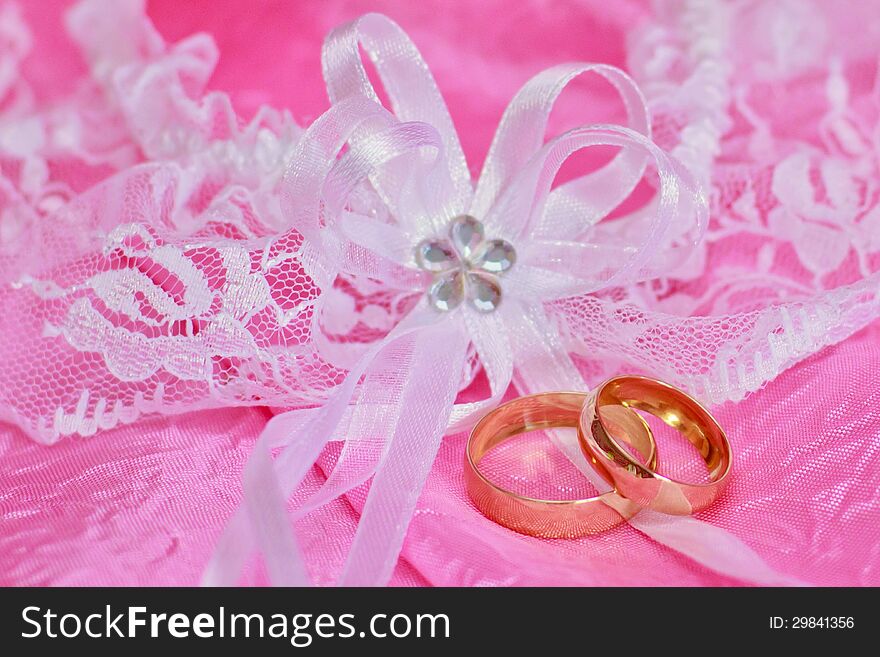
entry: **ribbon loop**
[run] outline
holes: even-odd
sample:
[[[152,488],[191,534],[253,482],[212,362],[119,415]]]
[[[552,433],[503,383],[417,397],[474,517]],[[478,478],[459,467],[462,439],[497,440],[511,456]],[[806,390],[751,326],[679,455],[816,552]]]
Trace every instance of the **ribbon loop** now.
[[[485,217],[514,177],[545,142],[547,126],[552,109],[564,90],[573,80],[587,73],[593,73],[607,80],[623,100],[630,129],[650,137],[650,124],[646,101],[630,77],[616,67],[600,64],[571,63],[556,66],[539,73],[525,84],[509,104],[502,118],[483,168],[471,208],[473,216]],[[646,158],[642,150],[626,148],[616,155],[614,159],[599,170],[565,184],[554,190],[548,209],[560,217],[576,218],[576,222],[566,222],[570,227],[557,220],[558,238],[572,239],[587,225],[595,223],[627,198],[643,174]]]
[[[436,166],[442,158],[442,147],[437,132],[428,124],[395,122],[383,130],[361,135],[331,169],[324,184],[322,193],[326,227],[336,241],[341,269],[350,274],[360,274],[382,281],[397,289],[411,289],[422,279],[421,275],[406,268],[412,259],[412,242],[416,235],[431,232],[431,225],[444,226],[430,210],[436,206],[429,181],[435,180]],[[389,209],[392,221],[386,222],[345,209],[352,193],[363,182],[368,182]]]
[[[331,246],[325,244],[326,231],[322,230],[322,211],[324,184],[341,151],[357,130],[369,123],[386,127],[392,124],[394,118],[379,105],[361,97],[352,97],[334,105],[318,118],[304,133],[292,154],[280,186],[281,208],[290,225],[317,247]],[[337,249],[330,247],[328,255],[332,257],[336,255]]]
[[[668,262],[664,255],[672,246],[672,235],[677,238],[680,257],[686,257],[702,237],[708,218],[707,206],[700,187],[684,168],[644,135],[625,127],[612,125],[595,125],[572,129],[549,142],[528,162],[507,187],[491,211],[496,222],[506,222],[508,232],[531,243],[538,239],[552,237],[556,232],[545,221],[546,204],[552,183],[564,162],[577,151],[596,146],[615,146],[623,148],[637,148],[654,159],[659,179],[659,188],[650,220],[633,243],[617,243],[622,259],[609,259],[606,267],[600,269],[593,263],[579,264],[564,257],[569,273],[590,272],[578,293],[588,293],[600,288],[658,276],[657,262]],[[554,258],[552,253],[544,253],[532,265],[545,269],[557,259],[561,265],[565,252]],[[551,299],[572,294],[571,288],[549,295]],[[564,248],[560,248],[573,256],[571,244]],[[614,248],[614,242],[610,241],[609,248]]]
[[[330,284],[338,272],[358,274],[385,281],[398,289],[411,289],[422,277],[404,269],[396,256],[403,256],[401,243],[419,232],[417,218],[427,219],[438,214],[426,210],[437,206],[434,200],[438,186],[429,184],[437,180],[436,169],[442,158],[442,145],[436,130],[424,123],[401,123],[374,102],[355,95],[333,106],[308,129],[297,146],[281,184],[282,208],[289,223],[303,234],[323,267],[322,287]],[[383,199],[398,199],[391,207],[398,210],[396,219],[412,218],[409,231],[405,225],[387,224],[355,217],[344,208],[353,190],[364,181],[369,181]],[[390,238],[378,243],[374,236],[380,231]],[[351,147],[340,159],[339,155],[347,144]],[[394,166],[399,159],[405,159],[404,166]]]
[[[361,45],[375,66],[377,72],[387,92],[394,114],[403,121],[420,121],[433,126],[441,136],[445,154],[445,168],[452,186],[453,194],[449,201],[450,217],[466,211],[472,195],[472,184],[463,151],[448,109],[432,75],[420,52],[406,34],[395,22],[380,14],[372,13],[334,29],[325,40],[322,52],[322,66],[331,104],[356,94],[379,103],[379,97],[368,77],[359,50]]]

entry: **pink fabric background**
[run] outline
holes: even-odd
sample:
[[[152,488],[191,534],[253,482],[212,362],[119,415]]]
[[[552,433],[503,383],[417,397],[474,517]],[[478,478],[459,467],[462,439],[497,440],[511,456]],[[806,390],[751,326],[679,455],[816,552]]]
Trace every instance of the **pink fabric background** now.
[[[85,439],[66,439],[52,447],[41,447],[7,424],[0,429],[0,584],[196,585],[220,530],[240,500],[240,471],[269,413],[262,409],[234,409],[145,421]],[[472,168],[478,170],[505,105],[522,83],[534,73],[559,61],[590,60],[624,66],[625,27],[647,9],[641,2],[512,3],[508,2],[261,2],[160,0],[149,2],[149,13],[164,38],[172,42],[200,30],[215,37],[222,57],[210,87],[228,92],[245,118],[262,103],[287,108],[305,125],[328,107],[320,72],[320,45],[329,28],[371,10],[384,12],[400,23],[422,50],[445,96]],[[839,345],[822,351],[744,401],[716,409],[736,451],[736,475],[728,495],[699,517],[735,533],[782,573],[818,585],[880,585],[880,382],[880,327],[876,323]],[[654,542],[627,525],[597,537],[551,542],[519,536],[484,520],[465,498],[460,471],[465,435],[447,437],[413,519],[393,585],[604,585],[627,584],[712,585],[737,584]],[[35,35],[34,52],[24,70],[44,100],[64,93],[85,68],[63,33],[60,15],[64,2],[24,2],[25,15]],[[297,526],[317,584],[332,583],[353,534],[364,493],[363,489],[310,515]],[[592,95],[586,110],[569,99],[557,118],[563,122],[576,108],[581,121],[608,109],[608,97]],[[334,456],[330,452],[312,472],[306,486],[319,486]],[[256,564],[243,581],[260,584],[266,581]]]

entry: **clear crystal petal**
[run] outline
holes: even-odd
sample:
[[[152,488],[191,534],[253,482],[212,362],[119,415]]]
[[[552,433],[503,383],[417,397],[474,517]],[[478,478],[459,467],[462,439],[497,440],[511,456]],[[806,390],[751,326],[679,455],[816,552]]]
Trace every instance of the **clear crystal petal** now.
[[[484,231],[482,224],[476,219],[467,215],[461,215],[452,220],[450,231],[451,240],[461,257],[467,260],[471,257],[483,241]]]
[[[456,271],[456,272],[443,275],[437,278],[430,287],[427,294],[429,302],[434,309],[444,312],[452,310],[460,305],[464,297],[464,276],[462,272]]]
[[[415,255],[418,266],[422,269],[431,272],[442,272],[453,268],[457,266],[459,262],[459,258],[452,246],[445,241],[435,240],[425,240],[417,245]]]
[[[501,302],[502,293],[501,288],[496,278],[489,274],[474,272],[467,273],[467,296],[469,301],[474,308],[480,312],[487,313],[494,311]]]
[[[504,240],[498,239],[494,239],[485,242],[481,245],[474,259],[474,263],[476,267],[484,271],[496,274],[501,274],[509,270],[516,263],[516,251],[510,243]]]

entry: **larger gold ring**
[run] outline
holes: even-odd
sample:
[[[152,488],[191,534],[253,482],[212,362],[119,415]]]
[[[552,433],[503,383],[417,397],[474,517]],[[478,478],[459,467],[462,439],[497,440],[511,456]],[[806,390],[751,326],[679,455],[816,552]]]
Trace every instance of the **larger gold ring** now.
[[[578,435],[581,448],[593,466],[620,494],[638,505],[672,515],[689,515],[706,507],[716,500],[727,485],[732,464],[732,454],[726,435],[707,409],[687,394],[663,382],[641,376],[620,376],[609,380],[595,390],[583,408]],[[709,471],[710,483],[698,484],[680,482],[658,474],[652,466],[642,464],[617,442],[616,419],[606,412],[615,405],[643,410],[657,417],[680,432],[700,453]]]
[[[624,522],[640,510],[639,506],[619,496],[613,491],[590,498],[575,500],[545,500],[526,497],[492,483],[479,470],[479,462],[489,450],[516,435],[535,430],[558,427],[577,427],[587,395],[583,393],[555,392],[520,397],[498,407],[482,418],[473,429],[468,440],[465,473],[466,489],[477,508],[488,518],[519,533],[545,538],[572,538],[604,531]],[[636,413],[616,404],[603,414],[607,429],[638,451],[652,469],[656,467],[656,447],[653,435],[647,423]]]

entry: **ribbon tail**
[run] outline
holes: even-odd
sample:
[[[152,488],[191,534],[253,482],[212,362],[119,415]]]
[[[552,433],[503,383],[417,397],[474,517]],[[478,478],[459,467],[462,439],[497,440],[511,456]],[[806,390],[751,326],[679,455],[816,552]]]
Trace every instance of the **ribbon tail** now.
[[[291,435],[304,436],[307,427],[314,423],[321,409],[304,409],[287,412],[276,416],[269,421],[258,439],[243,473],[244,501],[225,527],[202,577],[202,586],[232,586],[236,584],[246,562],[258,545],[254,535],[265,525],[268,530],[263,534],[261,543],[275,545],[273,537],[278,537],[278,518],[266,514],[269,509],[284,508],[285,495],[277,480],[283,475],[296,486],[300,482],[325,446],[326,441],[313,441],[308,438],[291,442]],[[286,580],[292,585],[307,583],[295,543],[285,537],[279,539],[293,557],[287,565],[270,574],[270,578]],[[269,455],[274,446],[287,446],[286,456],[291,465],[283,474],[280,470],[288,463],[273,463]],[[253,522],[250,515],[251,508],[261,509],[262,516],[258,522]],[[304,414],[310,418],[303,423]]]
[[[287,514],[277,513],[275,509],[284,509],[287,498],[276,476],[265,477],[265,473],[273,472],[273,463],[271,453],[266,441],[259,440],[243,472],[243,485],[246,507],[250,515],[250,524],[259,545],[264,545],[264,559],[270,579],[274,584],[284,586],[305,586],[309,584],[309,579],[299,547],[293,535]],[[300,470],[291,477],[298,482],[302,480],[308,470],[307,463],[314,461],[318,454],[303,454],[299,462]],[[318,440],[310,443],[311,451],[319,450],[324,447]]]
[[[243,475],[244,504],[236,513],[223,533],[203,577],[203,584],[212,586],[229,585],[236,583],[245,562],[255,546],[261,548],[272,583],[302,584],[305,568],[299,556],[285,504],[345,418],[350,418],[349,406],[358,390],[358,384],[385,349],[438,322],[438,315],[418,306],[387,336],[367,350],[327,402],[303,426],[297,409],[283,413],[270,420],[260,437]],[[286,444],[279,457],[272,461],[268,456],[270,444]],[[284,538],[279,532],[284,527]]]
[[[345,586],[382,586],[389,580],[401,550],[409,522],[447,428],[455,398],[458,392],[469,339],[459,322],[448,322],[422,331],[416,338],[408,380],[405,386],[398,415],[387,421],[394,435],[374,477],[339,584]]]
[[[631,525],[655,541],[673,548],[698,563],[723,575],[762,586],[808,586],[806,582],[777,571],[764,561],[757,553],[734,534],[719,527],[690,516],[671,516],[646,509],[629,520]]]
[[[648,510],[643,510],[628,520],[632,526],[650,538],[683,554],[700,564],[723,575],[762,585],[802,585],[800,581],[776,571],[738,537],[723,529],[692,517],[674,517]],[[511,331],[511,343],[517,363],[514,381],[522,394],[550,390],[586,390],[586,384],[572,361],[551,320],[543,307],[522,307],[520,324],[517,331]],[[571,433],[549,430],[550,437],[576,467],[603,493],[611,489],[610,485],[600,478],[584,457]]]

